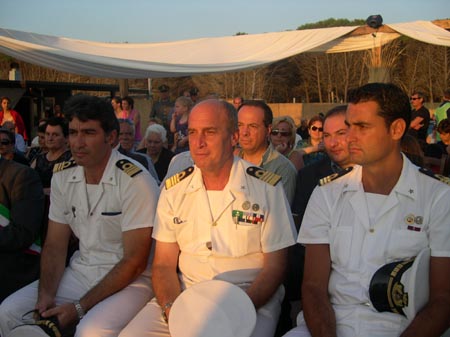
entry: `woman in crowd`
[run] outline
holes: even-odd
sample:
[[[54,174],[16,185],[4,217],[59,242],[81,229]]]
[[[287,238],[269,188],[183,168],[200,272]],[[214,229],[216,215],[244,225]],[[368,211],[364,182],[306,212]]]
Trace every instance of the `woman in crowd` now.
[[[138,152],[147,154],[151,158],[159,179],[162,183],[167,172],[169,164],[171,160],[174,155],[174,153],[167,149],[167,131],[162,125],[158,124],[152,124],[146,129],[144,140],[145,148],[137,151]]]
[[[297,170],[301,169],[304,165],[302,156],[295,148],[295,141],[296,137],[295,132],[295,124],[293,120],[290,116],[282,116],[273,119],[272,128],[270,135],[270,139],[275,149],[281,153],[289,159],[293,163]]]
[[[122,99],[118,96],[116,96],[111,99],[111,104],[115,113],[115,114],[118,119],[123,118],[122,101]]]
[[[313,163],[324,159],[328,155],[324,152],[323,137],[323,119],[320,115],[316,115],[309,120],[308,127],[309,138],[305,140],[300,141],[297,147],[299,151],[303,156],[304,166],[307,166]]]
[[[47,125],[47,120],[45,119],[41,121],[40,120],[38,127],[37,134],[38,134],[33,140],[31,144],[31,146],[26,154],[26,158],[30,161],[28,162],[33,162],[34,158],[38,155],[47,152],[47,148],[45,144],[45,133]]]
[[[180,96],[175,102],[175,106],[170,125],[170,130],[174,135],[174,146],[173,151],[176,153],[180,153],[189,150],[188,137],[187,138],[188,119],[190,111],[193,105],[192,99],[182,96]]]
[[[4,123],[9,121],[14,123],[16,127],[16,131],[15,132],[19,134],[23,137],[25,141],[28,141],[28,137],[26,132],[25,125],[21,116],[18,112],[10,108],[10,99],[5,96],[1,98],[0,124],[2,127]]]
[[[50,193],[50,186],[54,165],[61,162],[68,161],[71,157],[71,153],[67,146],[68,128],[67,122],[64,118],[58,117],[49,118],[45,132],[45,142],[48,152],[37,155],[31,164],[31,167],[37,171],[41,179],[46,194]]]
[[[129,119],[134,122],[135,128],[135,144],[137,145],[141,141],[142,137],[141,133],[140,114],[135,108],[134,110],[134,101],[131,97],[127,96],[122,99],[121,104],[123,110],[122,111],[122,116],[119,118]]]

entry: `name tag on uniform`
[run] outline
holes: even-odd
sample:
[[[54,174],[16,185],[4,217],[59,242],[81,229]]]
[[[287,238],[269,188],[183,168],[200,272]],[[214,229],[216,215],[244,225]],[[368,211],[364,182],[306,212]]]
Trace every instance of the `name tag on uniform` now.
[[[116,211],[118,212],[102,212],[101,215],[106,216],[114,216],[122,214],[122,212],[120,211]]]

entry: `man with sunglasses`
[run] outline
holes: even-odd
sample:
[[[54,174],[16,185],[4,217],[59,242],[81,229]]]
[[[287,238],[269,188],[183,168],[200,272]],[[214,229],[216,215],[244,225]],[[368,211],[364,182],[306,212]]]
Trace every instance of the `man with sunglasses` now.
[[[8,160],[12,160],[17,162],[21,164],[29,166],[29,163],[25,156],[18,152],[15,148],[15,137],[14,133],[4,128],[0,128],[0,156]]]
[[[411,121],[408,132],[412,135],[416,137],[419,141],[423,149],[425,148],[426,144],[427,133],[430,121],[430,113],[428,109],[424,105],[425,97],[423,93],[419,91],[414,91],[410,98],[410,101],[413,108],[411,115]]]
[[[294,197],[297,171],[291,161],[274,149],[269,140],[269,136],[272,130],[273,113],[269,106],[262,101],[256,100],[246,100],[240,107],[238,111],[239,143],[240,149],[237,150],[237,155],[253,164],[282,177],[283,186],[290,205]]]

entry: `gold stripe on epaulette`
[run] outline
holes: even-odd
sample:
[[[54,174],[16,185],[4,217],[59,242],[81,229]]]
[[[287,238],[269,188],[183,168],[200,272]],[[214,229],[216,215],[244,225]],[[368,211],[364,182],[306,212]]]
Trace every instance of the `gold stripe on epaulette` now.
[[[131,177],[133,177],[142,172],[142,169],[137,166],[130,161],[126,159],[122,159],[117,162],[116,161],[116,166],[123,171],[128,175]]]
[[[259,179],[274,186],[276,185],[281,178],[280,176],[269,171],[259,171],[256,173]]]
[[[76,162],[73,160],[69,160],[71,161],[66,161],[55,164],[53,168],[53,173],[56,173],[66,169],[72,167],[76,166]]]
[[[166,179],[165,184],[165,186],[166,190],[174,186],[187,177],[194,171],[194,167],[190,167]]]
[[[275,173],[262,169],[258,167],[248,167],[246,171],[248,174],[269,184],[273,186],[274,186],[283,178]]]

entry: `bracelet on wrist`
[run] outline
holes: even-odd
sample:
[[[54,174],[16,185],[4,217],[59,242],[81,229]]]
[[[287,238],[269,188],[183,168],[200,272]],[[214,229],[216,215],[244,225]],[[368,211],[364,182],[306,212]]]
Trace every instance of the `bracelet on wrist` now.
[[[168,323],[168,318],[166,314],[166,310],[170,308],[173,304],[173,302],[169,302],[167,303],[163,306],[162,307],[162,316],[165,322]]]
[[[75,300],[73,303],[75,307],[78,317],[79,321],[80,320],[85,316],[85,312],[80,303],[79,300]]]

